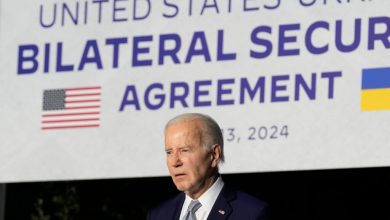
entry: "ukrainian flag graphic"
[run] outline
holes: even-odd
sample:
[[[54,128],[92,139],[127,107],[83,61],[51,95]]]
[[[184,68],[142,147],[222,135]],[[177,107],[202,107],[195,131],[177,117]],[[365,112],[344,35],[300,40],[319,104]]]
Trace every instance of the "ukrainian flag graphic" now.
[[[390,110],[390,66],[385,68],[363,69],[362,74],[362,81],[361,102],[361,111],[387,110]]]

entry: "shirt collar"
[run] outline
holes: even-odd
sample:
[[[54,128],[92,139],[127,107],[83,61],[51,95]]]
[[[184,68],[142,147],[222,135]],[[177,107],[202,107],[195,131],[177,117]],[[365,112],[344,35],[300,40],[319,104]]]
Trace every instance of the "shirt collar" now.
[[[198,200],[202,205],[202,207],[201,208],[207,210],[205,211],[210,212],[214,204],[224,185],[224,183],[221,177],[222,176],[219,176],[212,186],[204,193],[198,198]],[[192,198],[187,195],[186,196],[184,206],[188,207],[189,204],[192,199]]]

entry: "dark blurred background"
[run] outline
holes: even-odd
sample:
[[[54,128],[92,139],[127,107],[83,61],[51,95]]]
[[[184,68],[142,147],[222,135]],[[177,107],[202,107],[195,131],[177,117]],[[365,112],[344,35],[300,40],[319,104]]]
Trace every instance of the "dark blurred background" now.
[[[367,220],[390,219],[390,167],[382,167],[378,168],[367,168],[324,170],[237,174],[223,174],[225,183],[263,199],[269,203],[272,207],[274,219],[325,220],[344,219],[363,219]],[[57,219],[94,220],[104,219],[111,220],[134,219],[145,219],[147,210],[174,195],[178,193],[169,177],[158,177],[154,178],[141,178],[71,181],[47,182],[16,183],[6,184],[5,220],[53,220]]]

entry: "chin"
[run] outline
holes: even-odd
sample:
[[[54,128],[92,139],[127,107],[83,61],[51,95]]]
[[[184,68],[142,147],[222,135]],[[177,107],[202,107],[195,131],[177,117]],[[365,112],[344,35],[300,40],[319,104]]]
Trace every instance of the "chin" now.
[[[186,190],[186,186],[185,188],[182,184],[176,184],[176,188],[180,191],[185,191]]]
[[[175,183],[176,187],[179,191],[184,191],[182,192],[187,191],[189,190],[189,187],[182,183]]]

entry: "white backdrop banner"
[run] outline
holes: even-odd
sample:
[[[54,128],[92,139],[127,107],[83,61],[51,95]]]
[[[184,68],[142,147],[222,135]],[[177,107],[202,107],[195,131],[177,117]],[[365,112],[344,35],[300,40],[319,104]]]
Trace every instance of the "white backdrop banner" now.
[[[168,175],[165,163],[163,128],[168,119],[185,112],[200,112],[214,117],[221,125],[225,138],[226,163],[222,167],[222,173],[231,173],[386,166],[390,164],[390,1],[384,0],[201,0],[197,1],[187,0],[34,0],[24,1],[0,0],[0,182],[140,177]]]

